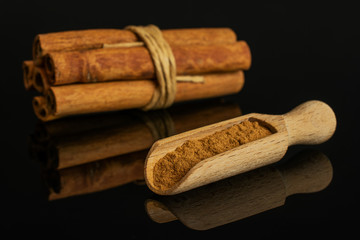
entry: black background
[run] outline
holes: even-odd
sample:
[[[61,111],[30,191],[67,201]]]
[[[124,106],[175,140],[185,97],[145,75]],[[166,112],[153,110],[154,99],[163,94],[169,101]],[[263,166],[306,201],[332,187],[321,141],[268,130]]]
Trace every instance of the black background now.
[[[331,236],[336,233],[343,234],[354,234],[358,225],[358,170],[360,166],[357,150],[359,129],[355,117],[358,110],[358,89],[360,54],[358,46],[360,38],[358,10],[355,6],[341,3],[311,4],[259,4],[242,1],[107,1],[4,1],[0,2],[1,73],[1,155],[0,178],[2,203],[0,216],[7,226],[19,229],[16,233],[21,233],[24,225],[32,225],[30,231],[41,235],[50,230],[45,236],[60,235],[72,235],[74,230],[83,235],[116,233],[115,237],[142,238],[172,237],[177,238],[208,237],[212,236],[225,237],[229,236],[263,238],[268,237],[317,236]],[[289,153],[293,154],[303,148],[320,150],[330,159],[334,169],[334,177],[329,187],[319,193],[292,196],[288,198],[284,206],[249,218],[204,232],[190,230],[177,221],[165,224],[153,223],[144,211],[144,200],[153,195],[148,189],[131,184],[98,193],[51,202],[43,199],[44,186],[41,181],[39,165],[28,157],[27,138],[33,131],[37,120],[32,111],[31,100],[35,93],[25,91],[23,86],[21,64],[23,60],[31,59],[32,39],[39,33],[95,28],[122,28],[128,25],[142,25],[155,24],[161,28],[230,27],[235,31],[239,39],[247,40],[253,56],[251,69],[247,72],[244,89],[238,94],[227,98],[238,103],[244,114],[254,112],[280,114],[307,100],[316,99],[326,102],[334,109],[338,123],[335,135],[327,142],[317,146],[303,147],[293,147]]]

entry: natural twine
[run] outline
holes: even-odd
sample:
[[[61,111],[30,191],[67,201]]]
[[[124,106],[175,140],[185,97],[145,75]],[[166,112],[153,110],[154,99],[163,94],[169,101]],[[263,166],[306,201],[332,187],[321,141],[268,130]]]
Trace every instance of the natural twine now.
[[[175,128],[173,120],[169,113],[164,109],[162,110],[153,111],[149,113],[140,113],[136,115],[142,119],[142,120],[146,125],[150,131],[154,139],[154,141],[171,136],[175,134]]]
[[[103,48],[120,47],[146,46],[150,54],[154,64],[155,72],[158,83],[158,87],[156,88],[151,100],[143,109],[144,110],[167,108],[173,104],[175,97],[177,88],[176,83],[178,81],[183,81],[196,83],[200,83],[204,82],[204,78],[201,76],[176,76],[176,64],[174,56],[170,47],[166,40],[164,39],[160,30],[156,25],[150,25],[146,26],[129,26],[125,28],[131,31],[138,35],[138,36],[143,42],[124,43],[114,44],[104,44]]]

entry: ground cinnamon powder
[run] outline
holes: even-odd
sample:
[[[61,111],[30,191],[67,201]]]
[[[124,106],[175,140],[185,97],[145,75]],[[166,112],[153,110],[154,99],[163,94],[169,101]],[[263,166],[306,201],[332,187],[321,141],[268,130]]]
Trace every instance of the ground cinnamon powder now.
[[[154,185],[161,190],[165,190],[171,187],[181,179],[194,166],[201,161],[241,145],[267,136],[272,134],[270,130],[264,126],[260,125],[258,121],[249,121],[247,120],[226,129],[212,134],[201,139],[193,140],[188,140],[179,147],[175,149],[175,151],[168,153],[155,164],[154,169]]]

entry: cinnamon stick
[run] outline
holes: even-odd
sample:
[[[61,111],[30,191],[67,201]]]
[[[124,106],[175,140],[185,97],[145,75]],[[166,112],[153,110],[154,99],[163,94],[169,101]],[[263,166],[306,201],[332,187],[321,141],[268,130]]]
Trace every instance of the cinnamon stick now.
[[[80,82],[99,82],[124,79],[155,79],[154,65],[148,50],[144,47],[131,47],[129,48],[107,48],[84,51],[58,52],[51,52],[44,57],[46,71],[49,78],[49,82],[53,85],[59,85]],[[230,44],[204,45],[181,45],[173,46],[172,49],[175,59],[177,72],[178,75],[199,74],[214,72],[223,72],[239,70],[246,70],[250,67],[251,61],[250,50],[245,40]]]
[[[76,84],[50,87],[46,97],[43,97],[42,103],[46,102],[47,111],[39,112],[35,106],[34,110],[39,119],[46,121],[66,116],[72,115],[101,112],[111,111],[144,107],[150,100],[155,90],[156,84],[153,80],[136,80],[132,81],[116,81],[103,83],[89,84]],[[204,83],[198,83],[178,82],[175,102],[216,97],[236,93],[240,91],[244,83],[244,75],[241,70],[236,72],[232,72],[204,75]]]
[[[112,29],[92,29],[88,30],[70,31],[42,34],[38,34],[35,38],[33,45],[33,58],[38,59],[49,52],[83,50],[102,48],[106,44],[112,44],[139,41],[138,37],[132,32],[128,30]],[[163,36],[170,45],[181,45],[185,44],[189,45],[198,44],[204,45],[205,44],[234,43],[236,40],[236,35],[230,28],[199,28],[195,29],[183,29],[163,30],[162,32]]]

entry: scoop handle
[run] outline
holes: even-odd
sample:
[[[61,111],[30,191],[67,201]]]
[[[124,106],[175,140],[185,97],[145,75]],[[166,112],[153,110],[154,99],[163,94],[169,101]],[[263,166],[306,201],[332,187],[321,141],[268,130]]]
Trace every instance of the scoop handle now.
[[[289,145],[302,144],[319,144],[324,142],[328,140],[334,134],[336,127],[336,118],[334,113],[330,106],[325,103],[321,101],[316,100],[312,100],[301,104],[289,112],[283,115],[286,125],[288,133]]]

